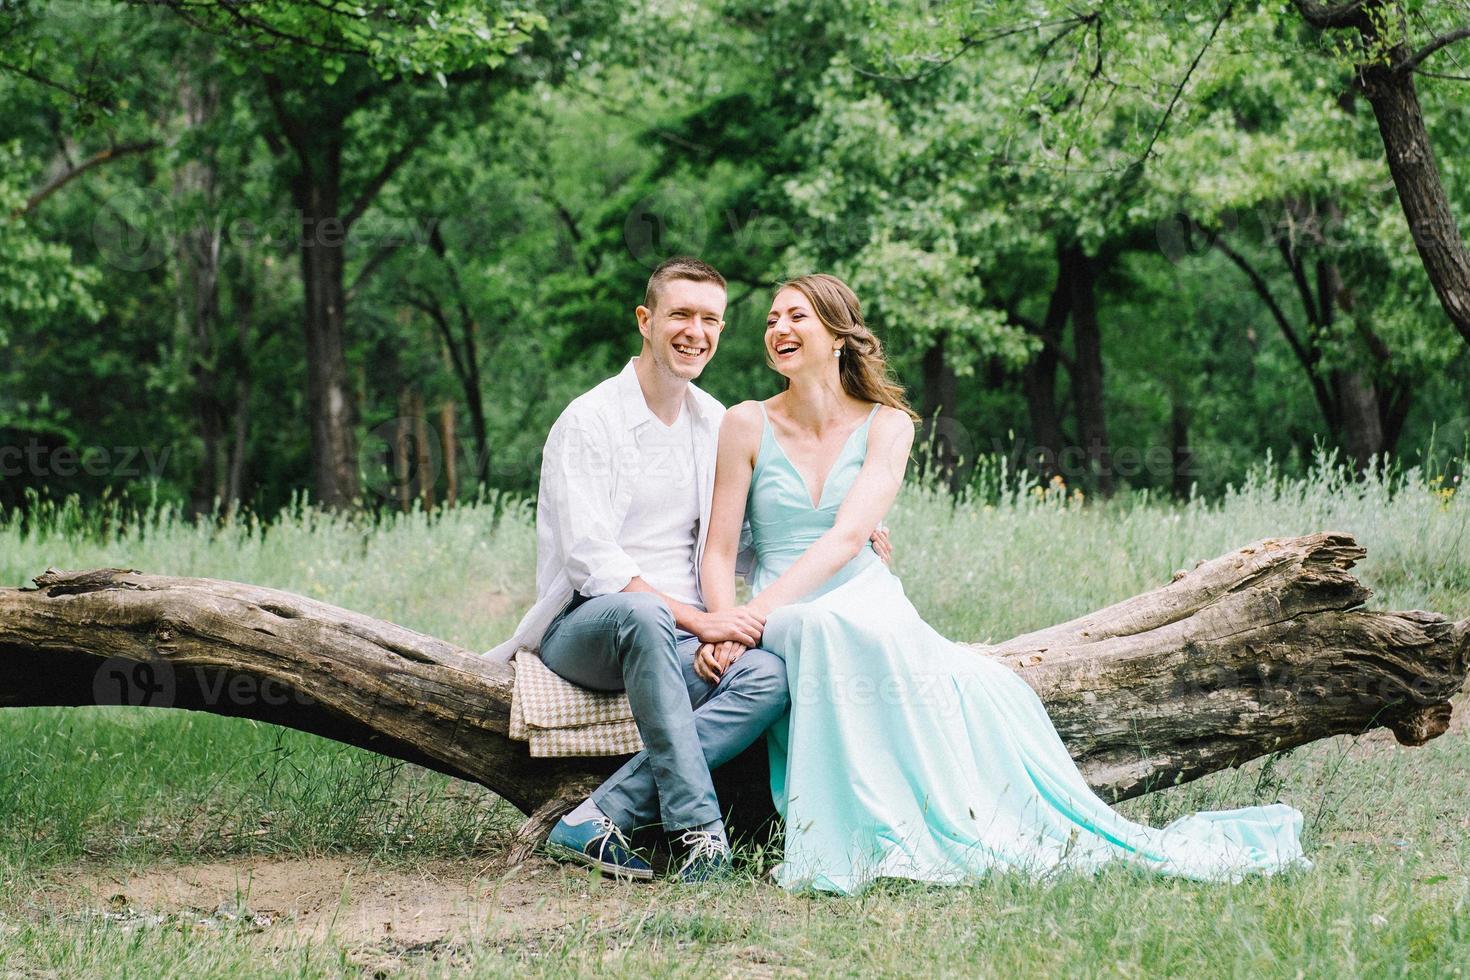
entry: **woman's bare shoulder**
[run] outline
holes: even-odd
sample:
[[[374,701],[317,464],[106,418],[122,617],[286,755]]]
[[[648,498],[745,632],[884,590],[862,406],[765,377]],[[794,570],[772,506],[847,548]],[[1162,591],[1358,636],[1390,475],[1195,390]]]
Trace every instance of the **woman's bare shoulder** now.
[[[911,428],[915,425],[911,415],[901,409],[885,405],[880,405],[874,419],[874,424],[891,428],[898,427],[906,427]]]
[[[900,409],[885,405],[880,407],[873,420],[872,426],[875,434],[892,440],[912,443],[915,431],[915,423],[909,414]]]
[[[723,416],[721,427],[721,438],[747,440],[753,435],[759,435],[764,419],[761,403],[755,400],[747,400],[730,407]]]

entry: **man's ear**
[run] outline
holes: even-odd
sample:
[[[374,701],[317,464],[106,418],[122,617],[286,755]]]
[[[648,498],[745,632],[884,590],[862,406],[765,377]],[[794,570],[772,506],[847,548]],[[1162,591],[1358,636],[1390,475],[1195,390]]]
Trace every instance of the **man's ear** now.
[[[649,323],[652,313],[650,309],[643,305],[640,305],[635,308],[635,313],[640,333],[645,339],[649,339]]]

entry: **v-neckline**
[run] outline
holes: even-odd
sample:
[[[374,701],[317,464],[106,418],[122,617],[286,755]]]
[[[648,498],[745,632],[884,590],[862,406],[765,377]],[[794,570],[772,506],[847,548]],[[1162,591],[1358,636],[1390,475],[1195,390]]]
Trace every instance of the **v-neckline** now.
[[[801,483],[804,493],[804,497],[811,510],[819,510],[824,500],[831,477],[855,436],[870,423],[879,406],[874,405],[865,419],[851,430],[823,477],[820,491],[813,501],[809,483],[799,468],[781,443],[769,418],[769,414],[764,402],[760,402],[766,426],[770,429],[771,438],[777,450]]]

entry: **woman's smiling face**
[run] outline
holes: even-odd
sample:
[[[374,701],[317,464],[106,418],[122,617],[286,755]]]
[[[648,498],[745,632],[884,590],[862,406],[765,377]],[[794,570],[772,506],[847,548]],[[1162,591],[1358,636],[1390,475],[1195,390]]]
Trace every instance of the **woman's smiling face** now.
[[[788,377],[815,368],[828,369],[835,360],[832,351],[841,344],[814,313],[810,302],[802,291],[788,286],[777,293],[768,312],[765,339],[768,356],[778,372]]]

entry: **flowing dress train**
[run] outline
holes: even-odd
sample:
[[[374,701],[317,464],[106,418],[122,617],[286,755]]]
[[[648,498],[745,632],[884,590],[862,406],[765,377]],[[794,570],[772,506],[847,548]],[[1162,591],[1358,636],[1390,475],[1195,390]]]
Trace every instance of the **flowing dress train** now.
[[[785,823],[784,860],[775,873],[782,887],[850,893],[883,876],[952,883],[1001,868],[1041,875],[1064,869],[1090,870],[1117,859],[1158,872],[1203,880],[1237,880],[1244,875],[1311,866],[1300,850],[1301,813],[1283,804],[1194,813],[1156,829],[1123,818],[1087,786],[1035,692],[1008,666],[947,640],[923,621],[895,577],[869,547],[805,600],[778,609],[769,617],[762,646],[786,658],[792,708],[768,733],[773,797]],[[746,508],[758,561],[751,577],[755,592],[769,585],[829,528],[865,457],[872,414],[848,439],[813,506],[806,484],[779,444],[767,417]]]

